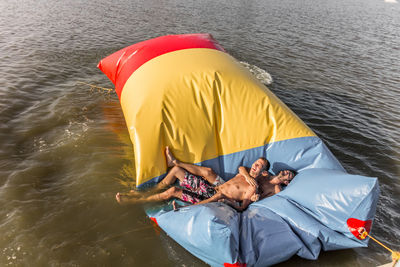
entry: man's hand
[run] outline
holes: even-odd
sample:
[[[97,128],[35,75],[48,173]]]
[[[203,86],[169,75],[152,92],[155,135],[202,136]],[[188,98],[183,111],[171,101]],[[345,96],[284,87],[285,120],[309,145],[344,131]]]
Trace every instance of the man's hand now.
[[[259,194],[253,194],[250,199],[252,202],[255,202],[259,200],[260,196]]]
[[[245,167],[241,166],[239,168],[239,173],[244,176],[247,182],[250,185],[256,188],[258,188],[258,186],[257,182],[254,178],[250,176]]]
[[[258,185],[255,179],[251,177],[247,177],[245,176],[247,182],[252,186],[257,188],[258,186]]]

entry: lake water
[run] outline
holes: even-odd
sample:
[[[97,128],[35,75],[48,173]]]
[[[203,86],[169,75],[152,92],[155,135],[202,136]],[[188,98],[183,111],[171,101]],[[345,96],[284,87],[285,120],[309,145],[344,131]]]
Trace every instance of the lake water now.
[[[132,148],[118,99],[115,94],[102,90],[93,90],[79,81],[110,88],[113,84],[95,67],[100,59],[128,45],[161,35],[198,32],[211,33],[228,52],[254,69],[260,68],[271,74],[274,82],[268,87],[302,118],[326,143],[348,172],[379,178],[381,193],[372,234],[391,248],[400,250],[400,118],[400,4],[382,0],[279,0],[229,0],[213,1],[205,0],[87,1],[1,0],[0,8],[0,266],[206,266],[152,225],[140,206],[119,207],[114,198],[116,192],[128,190],[134,183],[131,178],[134,171]],[[322,252],[318,260],[310,261],[294,257],[280,266],[373,266],[390,261],[390,253],[371,242],[368,248]]]

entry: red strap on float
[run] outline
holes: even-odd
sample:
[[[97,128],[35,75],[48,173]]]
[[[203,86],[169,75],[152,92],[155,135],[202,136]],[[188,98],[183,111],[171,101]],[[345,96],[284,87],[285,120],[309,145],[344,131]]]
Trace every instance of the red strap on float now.
[[[233,264],[228,263],[224,263],[224,267],[246,267],[246,263],[243,263],[237,262]]]

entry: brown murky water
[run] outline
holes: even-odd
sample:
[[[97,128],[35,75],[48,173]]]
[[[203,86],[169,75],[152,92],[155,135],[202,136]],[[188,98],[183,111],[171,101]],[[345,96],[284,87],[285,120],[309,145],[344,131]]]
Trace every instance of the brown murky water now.
[[[101,58],[130,44],[161,35],[178,33],[209,32],[235,57],[250,64],[248,68],[268,70],[274,81],[269,87],[303,119],[327,144],[350,173],[379,177],[381,192],[373,233],[390,247],[399,250],[400,226],[399,176],[400,172],[400,107],[400,4],[376,0],[320,1],[316,0],[248,1],[102,1],[20,1],[2,0],[0,6],[0,204],[0,266],[202,266],[206,265],[191,255],[151,224],[141,207],[119,207],[114,200],[115,192],[128,190],[134,183],[131,178],[134,171],[131,145],[117,97],[104,91],[94,91],[78,82],[92,83],[105,87],[113,86],[95,66]],[[281,266],[372,266],[389,261],[390,254],[371,242],[369,248],[322,252],[317,262],[293,258]]]

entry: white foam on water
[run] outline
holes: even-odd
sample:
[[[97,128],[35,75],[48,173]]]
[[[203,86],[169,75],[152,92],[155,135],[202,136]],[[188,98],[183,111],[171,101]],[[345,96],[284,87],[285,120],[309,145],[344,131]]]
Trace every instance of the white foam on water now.
[[[1,253],[4,259],[7,259],[7,263],[5,264],[6,266],[10,265],[14,266],[19,264],[23,262],[23,256],[26,255],[26,252],[23,252],[20,245],[18,245],[18,247],[16,249],[12,247],[7,247],[2,250]]]
[[[81,140],[85,137],[87,133],[90,128],[89,124],[93,122],[93,120],[89,119],[84,115],[83,121],[69,121],[68,123],[62,131],[57,137],[56,139],[52,138],[40,137],[34,137],[34,146],[37,151],[42,152],[47,151],[45,150],[57,148],[71,143],[71,142],[75,143]],[[77,143],[73,146],[77,147]]]
[[[385,3],[398,3],[398,1],[396,0],[384,0]]]
[[[252,65],[246,62],[242,61],[239,62],[246,68],[261,82],[266,85],[268,85],[272,83],[273,81],[272,77],[267,71],[260,68],[258,66]]]

